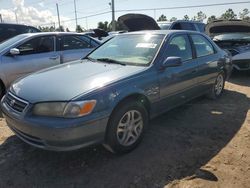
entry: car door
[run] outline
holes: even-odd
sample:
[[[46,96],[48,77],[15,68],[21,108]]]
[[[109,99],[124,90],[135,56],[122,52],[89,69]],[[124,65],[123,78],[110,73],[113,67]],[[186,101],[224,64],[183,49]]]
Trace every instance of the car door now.
[[[197,60],[193,58],[193,54],[191,45],[188,36],[184,34],[176,35],[171,38],[166,47],[165,55],[164,59],[171,57],[180,57],[182,60],[182,65],[175,67],[169,67],[159,71],[160,92],[161,104],[162,108],[166,109],[171,108],[180,104],[188,100],[196,95],[197,75],[197,71],[198,65]]]
[[[60,50],[61,55],[61,59],[62,63],[65,63],[71,61],[77,60],[82,58],[90,52],[97,46],[94,45],[96,44],[91,41],[92,39],[82,35],[66,35],[58,38],[58,40],[60,47],[59,52]]]
[[[9,82],[9,83],[24,75],[49,67],[57,65],[60,63],[60,58],[56,51],[55,50],[55,37],[53,36],[38,36],[16,46],[20,53],[17,55],[12,55],[9,53],[5,54],[2,58],[2,66],[5,71],[4,71]]]
[[[210,43],[208,39],[202,35],[198,34],[192,34],[191,37],[192,41],[195,51],[195,55],[197,59],[198,65],[198,85],[200,86],[200,90],[202,90],[206,91],[206,89],[210,88],[210,85],[214,83],[215,79],[217,76],[219,70],[218,69],[218,63],[222,63],[223,59],[220,59],[220,57],[219,53],[216,53],[216,51],[213,46],[212,43]]]

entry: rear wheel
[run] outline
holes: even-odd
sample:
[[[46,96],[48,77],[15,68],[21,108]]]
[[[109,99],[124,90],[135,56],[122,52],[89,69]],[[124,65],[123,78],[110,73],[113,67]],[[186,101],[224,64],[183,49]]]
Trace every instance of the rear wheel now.
[[[130,151],[134,149],[140,142],[142,140],[143,134],[148,122],[148,115],[147,111],[143,105],[142,104],[135,101],[129,101],[131,102],[124,103],[119,106],[116,111],[112,114],[107,128],[106,139],[106,143],[104,146],[110,151],[114,153],[125,153]]]
[[[222,73],[220,73],[217,77],[215,82],[209,93],[208,92],[208,97],[212,99],[216,99],[220,97],[222,94],[224,90],[225,82],[225,75],[222,71]]]

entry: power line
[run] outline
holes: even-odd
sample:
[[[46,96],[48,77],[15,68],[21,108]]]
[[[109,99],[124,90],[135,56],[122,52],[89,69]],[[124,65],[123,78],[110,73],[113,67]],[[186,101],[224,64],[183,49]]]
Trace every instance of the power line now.
[[[229,5],[242,4],[249,4],[250,2],[250,1],[240,1],[242,2],[237,2],[225,3],[221,3],[209,4],[197,5],[181,6],[173,7],[157,8],[140,9],[130,9],[120,10],[116,10],[116,12],[125,12],[140,11],[144,11],[161,10],[177,9],[194,8],[200,8],[204,7],[221,6]]]

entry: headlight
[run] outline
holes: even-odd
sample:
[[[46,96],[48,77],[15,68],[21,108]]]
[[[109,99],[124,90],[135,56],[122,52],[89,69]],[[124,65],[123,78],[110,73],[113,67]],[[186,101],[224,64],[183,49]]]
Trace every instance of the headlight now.
[[[40,103],[36,104],[33,109],[33,114],[35,115],[42,116],[59,117],[72,118],[84,116],[90,114],[93,110],[96,104],[96,100],[87,100],[89,101],[85,101],[69,102],[70,103],[62,102]]]

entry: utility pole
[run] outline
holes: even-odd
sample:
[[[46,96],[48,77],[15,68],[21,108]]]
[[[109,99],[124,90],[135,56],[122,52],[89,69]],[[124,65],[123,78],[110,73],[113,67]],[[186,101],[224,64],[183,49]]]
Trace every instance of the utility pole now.
[[[0,22],[3,23],[2,15],[0,13]]]
[[[86,28],[88,31],[88,18],[86,16]]]
[[[75,13],[75,17],[76,27],[76,29],[78,24],[77,21],[77,17],[76,4],[76,0],[74,0],[74,5]]]
[[[112,11],[112,31],[115,31],[116,29],[115,16],[115,7],[114,0],[111,1]]]
[[[58,21],[59,27],[59,31],[61,31],[60,17],[59,12],[58,3],[56,3],[57,11]]]
[[[16,10],[14,11],[15,15],[16,23],[18,23],[18,20]]]

